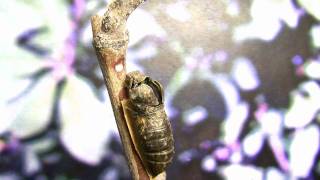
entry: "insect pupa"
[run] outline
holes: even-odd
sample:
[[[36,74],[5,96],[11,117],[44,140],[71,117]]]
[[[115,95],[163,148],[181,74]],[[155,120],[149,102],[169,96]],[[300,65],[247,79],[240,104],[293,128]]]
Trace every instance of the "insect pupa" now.
[[[149,174],[154,177],[164,171],[171,162],[174,154],[174,143],[171,126],[165,111],[164,108],[163,89],[160,83],[143,74],[138,71],[135,71],[127,74],[125,84],[128,94],[129,99],[121,101],[130,134],[134,145],[141,159]]]

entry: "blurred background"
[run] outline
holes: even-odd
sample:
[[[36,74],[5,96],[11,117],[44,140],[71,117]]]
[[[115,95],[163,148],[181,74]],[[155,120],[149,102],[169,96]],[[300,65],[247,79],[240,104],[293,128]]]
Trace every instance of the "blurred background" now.
[[[168,179],[248,179],[252,180],[309,179],[320,179],[319,145],[320,93],[320,0],[171,0],[153,1],[149,0],[137,9],[129,18],[128,27],[130,34],[129,48],[127,54],[128,71],[139,70],[164,84],[166,107],[173,129],[176,152],[173,162],[167,170]],[[122,180],[131,179],[117,130],[109,99],[92,45],[90,18],[93,14],[103,13],[107,0],[0,0],[0,85],[0,179],[55,179],[59,180],[80,179]]]

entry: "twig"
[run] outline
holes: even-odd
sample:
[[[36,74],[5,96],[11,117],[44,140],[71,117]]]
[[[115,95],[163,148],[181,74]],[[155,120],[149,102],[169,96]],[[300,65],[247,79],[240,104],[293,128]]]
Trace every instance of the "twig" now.
[[[113,0],[108,5],[105,14],[101,17],[97,15],[93,16],[91,20],[93,35],[93,42],[107,88],[120,135],[128,163],[133,179],[140,180],[151,179],[138,156],[131,139],[123,112],[121,105],[121,100],[126,99],[127,97],[124,87],[124,83],[126,75],[126,65],[125,58],[128,41],[128,33],[126,27],[126,22],[128,17],[144,0]],[[163,173],[155,179],[165,179],[166,175]]]

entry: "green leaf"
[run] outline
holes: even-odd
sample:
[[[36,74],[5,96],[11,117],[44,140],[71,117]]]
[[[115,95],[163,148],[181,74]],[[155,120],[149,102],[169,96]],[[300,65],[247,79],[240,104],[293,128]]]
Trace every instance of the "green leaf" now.
[[[41,164],[39,159],[35,152],[31,149],[33,148],[26,147],[24,151],[25,157],[25,158],[23,166],[24,166],[24,170],[26,173],[27,174],[32,174],[38,172],[41,168]]]
[[[36,133],[41,132],[48,124],[50,119],[51,113],[53,106],[56,83],[56,79],[55,81],[52,76],[46,75],[40,79],[37,83],[34,88],[33,88],[26,94],[14,101],[6,105],[5,109],[7,113],[7,122],[13,122],[9,129],[17,136],[20,137],[27,137]]]
[[[18,57],[22,58],[21,53],[26,53],[19,49],[16,45],[16,39],[18,35],[19,35],[28,29],[32,28],[39,27],[43,24],[42,17],[38,15],[36,10],[29,5],[25,4],[20,1],[16,0],[4,0],[1,2],[0,13],[0,22],[2,23],[1,30],[1,35],[2,33],[0,44],[1,52],[1,56],[0,54],[1,59],[6,59],[14,57]]]
[[[111,133],[116,131],[116,126],[110,102],[105,102],[106,104],[100,102],[94,94],[90,85],[78,76],[74,75],[68,78],[62,94],[60,102],[61,122],[62,128],[60,136],[64,145],[75,158],[85,163],[94,165],[99,163],[105,152],[104,149],[105,145],[108,141]]]
[[[37,141],[33,141],[29,143],[28,142],[28,147],[33,151],[38,154],[38,153],[42,153],[46,152],[54,147],[56,144],[57,143],[54,138],[50,137],[45,137],[43,138],[37,139]]]
[[[43,25],[48,29],[47,33],[44,33],[35,39],[35,42],[37,42],[42,45],[51,49],[60,51],[64,49],[64,44],[66,40],[70,34],[71,33],[73,24],[71,22],[69,14],[69,8],[66,0],[61,0],[49,1],[47,0],[38,0],[36,4],[37,5],[38,15],[43,17],[42,19],[44,24]]]
[[[309,34],[310,34],[313,47],[316,48],[320,48],[320,24],[319,24],[312,26],[312,27]]]
[[[1,53],[0,57],[4,59],[10,59],[15,58],[24,59],[24,56],[29,53],[16,46],[16,38],[25,31],[34,28],[45,27],[49,30],[38,37],[34,41],[41,44],[46,47],[55,49],[60,50],[67,36],[70,33],[71,27],[67,3],[67,1],[61,0],[50,1],[42,0],[33,1],[9,0],[4,0],[1,2],[0,13],[0,22],[2,22],[1,31],[2,35],[0,45]]]
[[[238,42],[250,39],[260,39],[266,41],[270,41],[274,39],[278,34],[283,26],[282,21],[287,24],[291,28],[296,28],[298,24],[300,14],[295,7],[293,2],[290,0],[254,0],[251,5],[250,12],[252,18],[251,22],[238,26],[235,30],[233,35],[233,39]]]
[[[312,170],[314,162],[316,161],[319,147],[320,146],[319,139],[320,141],[319,135],[320,137],[319,127],[315,125],[311,125],[304,128],[296,129],[294,132],[291,144],[289,148],[289,153],[288,151],[289,157],[291,174],[294,179],[303,179],[308,177]],[[303,152],[303,156],[301,155]]]
[[[298,2],[306,11],[317,19],[320,20],[320,1],[318,0],[298,0]]]
[[[25,58],[27,59],[0,59],[0,82],[2,85],[0,92],[0,104],[5,104],[5,102],[21,93],[22,91],[26,89],[29,84],[31,83],[31,79],[27,78],[27,76],[32,74],[44,67],[44,63],[45,62],[30,58]]]
[[[244,137],[244,138],[242,142],[242,147],[244,154],[245,154],[250,157],[256,156],[259,153],[263,146],[264,140],[264,135],[262,129],[258,127],[257,127],[253,129]]]

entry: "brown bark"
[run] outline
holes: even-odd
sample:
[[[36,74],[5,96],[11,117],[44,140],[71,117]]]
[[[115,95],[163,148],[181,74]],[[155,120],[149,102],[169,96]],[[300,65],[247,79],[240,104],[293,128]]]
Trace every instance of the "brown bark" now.
[[[121,139],[125,154],[133,179],[137,180],[154,179],[149,177],[147,172],[142,163],[136,151],[132,142],[121,105],[121,100],[127,99],[124,83],[126,75],[126,64],[125,59],[128,41],[128,33],[126,27],[126,21],[128,17],[144,0],[113,0],[108,5],[105,13],[103,17],[96,15],[91,18],[93,37],[93,44],[95,48],[97,57],[104,77],[105,82],[109,95]],[[167,178],[165,172],[155,178],[159,180]]]

